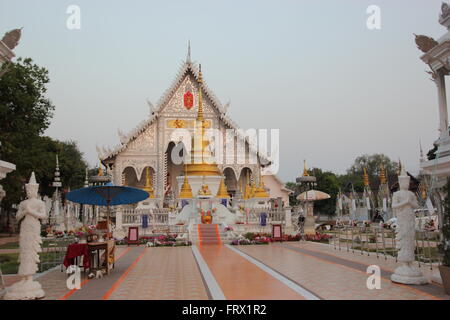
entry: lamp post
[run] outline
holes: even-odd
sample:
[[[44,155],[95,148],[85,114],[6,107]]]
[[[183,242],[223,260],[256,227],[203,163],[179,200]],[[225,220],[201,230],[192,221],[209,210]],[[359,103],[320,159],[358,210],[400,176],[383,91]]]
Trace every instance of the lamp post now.
[[[306,161],[304,161],[304,168],[303,175],[297,178],[296,181],[298,184],[299,194],[306,192],[305,197],[305,201],[304,214],[305,218],[304,227],[304,234],[315,234],[315,221],[313,209],[314,205],[314,201],[309,201],[308,192],[316,188],[317,184],[317,180],[315,176],[310,176],[306,167]]]

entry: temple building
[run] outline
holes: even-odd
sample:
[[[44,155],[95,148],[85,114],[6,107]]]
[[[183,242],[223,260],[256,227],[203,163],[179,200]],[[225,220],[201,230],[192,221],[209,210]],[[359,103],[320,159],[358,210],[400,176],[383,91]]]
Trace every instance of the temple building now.
[[[200,66],[191,61],[189,46],[187,56],[170,87],[155,106],[149,102],[150,110],[150,117],[144,120],[127,135],[119,131],[120,144],[112,149],[97,148],[100,159],[113,179],[113,184],[138,187],[147,190],[158,207],[167,206],[171,201],[179,204],[182,199],[194,197],[203,192],[208,192],[214,197],[223,198],[227,196],[232,198],[247,199],[254,197],[280,198],[287,207],[290,192],[279,178],[272,174],[265,174],[264,171],[271,162],[269,157],[261,154],[247,136],[241,134],[239,128],[226,114],[228,105],[223,106],[203,79]],[[230,161],[215,161],[217,147],[211,148],[211,138],[206,136],[206,129],[217,129],[223,140],[222,146],[224,156],[234,146],[234,152]],[[244,152],[238,152],[238,144],[245,145]],[[230,138],[227,132],[231,129],[236,134]]]

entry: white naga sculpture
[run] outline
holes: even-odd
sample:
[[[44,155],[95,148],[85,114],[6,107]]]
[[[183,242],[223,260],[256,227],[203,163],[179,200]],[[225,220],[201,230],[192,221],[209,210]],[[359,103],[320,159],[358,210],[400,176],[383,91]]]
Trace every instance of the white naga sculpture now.
[[[35,175],[33,171],[29,183],[25,185],[28,199],[21,202],[15,218],[21,222],[20,229],[19,243],[20,247],[19,260],[20,264],[18,274],[24,278],[7,289],[7,292],[4,298],[6,300],[26,300],[43,298],[45,294],[39,282],[33,280],[33,275],[38,271],[39,255],[41,251],[41,220],[46,218],[46,211],[45,204],[42,200],[38,199],[38,192],[39,184],[36,183]]]
[[[428,282],[419,269],[413,265],[415,258],[415,215],[413,209],[418,207],[417,199],[415,194],[409,190],[410,177],[406,173],[403,167],[401,173],[398,177],[400,190],[394,193],[392,203],[392,207],[397,218],[396,238],[398,253],[398,260],[401,264],[391,276],[391,280],[398,283],[409,284],[424,284]]]

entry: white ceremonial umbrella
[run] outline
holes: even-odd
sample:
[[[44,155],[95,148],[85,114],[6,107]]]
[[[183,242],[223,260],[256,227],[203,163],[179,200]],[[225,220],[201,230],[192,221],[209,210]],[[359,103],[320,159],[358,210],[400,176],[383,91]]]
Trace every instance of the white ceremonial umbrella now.
[[[330,197],[330,195],[324,192],[316,190],[310,190],[302,193],[297,196],[297,200],[304,201],[315,201],[329,199]]]

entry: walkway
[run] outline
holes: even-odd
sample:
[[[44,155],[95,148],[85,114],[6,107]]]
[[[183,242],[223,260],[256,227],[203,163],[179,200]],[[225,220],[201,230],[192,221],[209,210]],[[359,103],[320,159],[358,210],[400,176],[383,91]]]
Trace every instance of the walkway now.
[[[212,299],[269,299],[296,300],[329,299],[404,299],[409,300],[450,299],[439,285],[409,286],[392,283],[389,278],[396,265],[393,259],[370,257],[334,250],[332,246],[307,242],[287,242],[267,245],[242,246],[212,245],[173,248],[167,247],[152,248],[142,247],[118,247],[116,265],[111,274],[100,279],[84,280],[81,289],[69,291],[66,287],[67,275],[58,268],[38,277],[47,295],[46,299],[80,300],[133,299],[139,300],[154,299],[176,300],[181,299],[203,300]],[[365,284],[370,274],[366,273],[367,266],[375,264],[381,266],[381,289],[369,290]],[[427,277],[432,274],[423,268]]]

